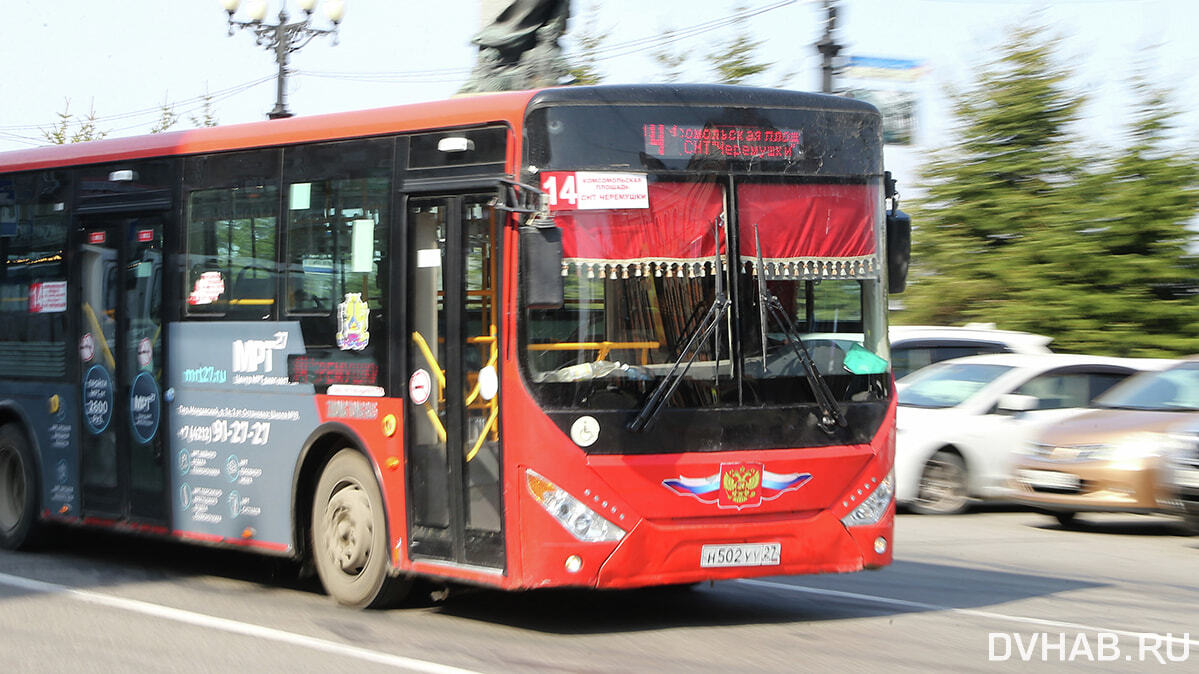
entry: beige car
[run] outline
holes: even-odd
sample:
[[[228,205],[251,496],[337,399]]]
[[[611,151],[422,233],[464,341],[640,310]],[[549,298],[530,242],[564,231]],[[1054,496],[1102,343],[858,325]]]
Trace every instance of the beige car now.
[[[1092,403],[1097,409],[1065,420],[1044,430],[1016,455],[1013,476],[1018,501],[1052,513],[1064,527],[1072,523],[1079,512],[1124,512],[1181,514],[1182,505],[1170,475],[1175,456],[1192,449],[1194,435],[1184,432],[1199,420],[1199,359],[1188,359],[1170,368],[1136,375],[1109,390]]]

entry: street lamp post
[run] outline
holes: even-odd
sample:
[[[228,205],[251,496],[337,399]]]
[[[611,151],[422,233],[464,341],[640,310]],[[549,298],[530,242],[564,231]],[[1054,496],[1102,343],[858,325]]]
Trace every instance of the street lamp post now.
[[[294,115],[286,107],[286,79],[288,72],[289,55],[303,47],[318,36],[331,36],[336,46],[338,29],[344,14],[345,0],[325,0],[324,5],[326,15],[333,25],[331,29],[314,28],[311,24],[311,19],[317,0],[299,0],[299,4],[304,13],[303,21],[287,24],[286,0],[280,10],[277,24],[264,23],[267,7],[267,0],[250,0],[245,7],[249,20],[235,20],[234,16],[242,0],[220,0],[228,15],[228,35],[232,36],[237,28],[253,30],[256,44],[274,52],[278,67],[277,86],[277,96],[275,106],[267,115],[270,119],[288,118]]]

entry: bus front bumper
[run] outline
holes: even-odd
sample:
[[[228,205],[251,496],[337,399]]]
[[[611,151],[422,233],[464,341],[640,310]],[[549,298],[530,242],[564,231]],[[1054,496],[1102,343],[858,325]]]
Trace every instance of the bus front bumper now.
[[[820,511],[805,517],[796,513],[767,518],[748,516],[734,527],[724,522],[720,532],[714,532],[710,522],[678,520],[664,521],[642,520],[628,535],[603,564],[596,577],[596,588],[625,588],[763,576],[850,572],[868,568],[880,568],[892,562],[893,503],[878,524],[848,527],[830,511]],[[770,544],[778,544],[777,560],[772,554],[755,555]],[[751,565],[736,564],[738,555],[721,555],[746,551]]]

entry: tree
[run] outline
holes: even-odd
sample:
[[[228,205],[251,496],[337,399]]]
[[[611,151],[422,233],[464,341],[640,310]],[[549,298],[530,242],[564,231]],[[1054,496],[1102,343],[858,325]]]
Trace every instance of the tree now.
[[[64,111],[56,113],[59,119],[50,129],[41,129],[42,136],[51,144],[64,144],[103,139],[109,132],[98,128],[94,109],[90,107],[87,116],[81,118],[70,112],[70,98],[65,100]]]
[[[751,84],[756,77],[770,69],[774,63],[758,61],[757,51],[765,41],[752,39],[752,33],[749,28],[748,17],[744,16],[749,10],[745,4],[738,4],[734,10],[736,18],[732,22],[733,36],[726,42],[719,45],[705,57],[710,65],[715,81],[730,84]]]
[[[155,134],[167,131],[179,121],[179,115],[175,112],[174,105],[170,103],[164,97],[164,102],[160,107],[160,118],[151,128],[150,133]]]
[[[662,29],[662,42],[651,52],[651,56],[661,69],[660,81],[671,83],[683,81],[684,67],[690,57],[690,52],[686,51],[674,52],[670,46],[676,39],[676,32],[669,29]]]
[[[189,118],[194,127],[214,127],[220,125],[215,115],[214,104],[212,95],[208,93],[206,87],[206,93],[202,96],[203,103],[197,115],[191,115]]]
[[[899,319],[904,322],[951,324],[974,320],[1050,334],[1060,350],[1166,355],[1199,350],[1193,325],[1199,298],[1184,292],[1180,283],[1195,271],[1185,256],[1185,221],[1197,211],[1195,159],[1162,152],[1169,113],[1162,98],[1141,101],[1143,114],[1134,124],[1134,136],[1142,139],[1110,161],[1071,135],[1086,99],[1067,88],[1072,73],[1055,65],[1056,41],[1036,28],[1017,28],[1004,45],[996,62],[980,71],[976,84],[954,98],[960,137],[927,164],[922,177],[929,195],[914,210],[912,282]],[[1146,312],[1145,301],[1165,302]]]
[[[1132,109],[1127,133],[1129,144],[1085,179],[1084,190],[1087,228],[1080,233],[1080,251],[1097,263],[1069,265],[1071,291],[1066,299],[1073,315],[1086,317],[1097,330],[1064,336],[1070,348],[1137,356],[1151,356],[1194,353],[1199,348],[1199,261],[1187,254],[1188,245],[1195,237],[1186,227],[1199,205],[1199,160],[1170,147],[1174,113],[1166,91],[1152,86],[1143,72],[1132,81]]]

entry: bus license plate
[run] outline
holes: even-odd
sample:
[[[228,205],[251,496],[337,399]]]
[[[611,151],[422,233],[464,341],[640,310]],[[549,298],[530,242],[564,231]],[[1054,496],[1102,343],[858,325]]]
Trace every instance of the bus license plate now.
[[[1199,470],[1191,469],[1178,469],[1175,474],[1175,481],[1178,486],[1183,487],[1199,489]]]
[[[739,544],[703,545],[701,551],[701,567],[767,566],[780,564],[781,543],[759,543],[757,544]]]

